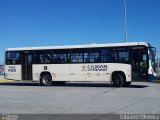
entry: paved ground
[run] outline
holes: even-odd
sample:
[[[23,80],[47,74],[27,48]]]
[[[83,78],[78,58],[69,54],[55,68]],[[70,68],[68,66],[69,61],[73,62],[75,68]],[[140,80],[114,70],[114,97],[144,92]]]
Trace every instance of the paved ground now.
[[[131,87],[117,88],[112,87],[108,84],[104,83],[68,83],[64,86],[58,86],[44,87],[40,86],[36,83],[30,83],[12,82],[10,83],[0,83],[0,113],[7,113],[20,114],[24,113],[41,114],[39,113],[48,114],[88,114],[94,114],[125,113],[160,113],[160,84],[156,83],[137,82],[132,84]]]

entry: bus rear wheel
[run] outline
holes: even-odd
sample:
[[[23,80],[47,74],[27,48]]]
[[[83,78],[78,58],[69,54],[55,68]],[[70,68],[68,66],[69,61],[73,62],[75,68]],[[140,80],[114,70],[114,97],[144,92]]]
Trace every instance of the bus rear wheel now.
[[[120,74],[114,74],[112,78],[112,83],[114,87],[123,87],[125,82],[125,81],[122,75]]]
[[[47,74],[43,74],[41,77],[40,81],[40,85],[45,86],[51,86],[52,84],[52,79],[51,75]]]

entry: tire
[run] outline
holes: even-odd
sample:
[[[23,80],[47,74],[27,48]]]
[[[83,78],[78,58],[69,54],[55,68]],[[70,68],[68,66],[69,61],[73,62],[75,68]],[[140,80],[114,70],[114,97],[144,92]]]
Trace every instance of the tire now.
[[[123,87],[125,82],[125,81],[122,75],[120,74],[114,74],[112,80],[113,86],[116,87]]]
[[[51,75],[47,74],[43,74],[41,77],[40,81],[40,85],[45,86],[51,86],[52,84],[52,79]]]

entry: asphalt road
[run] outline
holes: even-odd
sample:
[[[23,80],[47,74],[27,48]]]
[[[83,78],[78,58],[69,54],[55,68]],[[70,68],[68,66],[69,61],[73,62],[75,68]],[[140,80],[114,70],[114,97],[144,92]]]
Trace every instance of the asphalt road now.
[[[13,82],[11,83],[0,83],[0,113],[24,114],[107,114],[136,113],[160,113],[160,84],[156,83],[138,82],[132,83],[131,87],[116,88],[112,87],[108,84],[104,83],[67,83],[62,86],[58,86],[44,87],[40,86],[36,83],[29,83]]]

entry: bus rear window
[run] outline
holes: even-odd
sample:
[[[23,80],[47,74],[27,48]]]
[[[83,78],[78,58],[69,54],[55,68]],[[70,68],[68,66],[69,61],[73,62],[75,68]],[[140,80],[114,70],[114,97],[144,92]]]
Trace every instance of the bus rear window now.
[[[6,64],[9,65],[13,65],[20,64],[20,52],[17,52],[13,51],[11,52],[7,52],[6,55]]]

